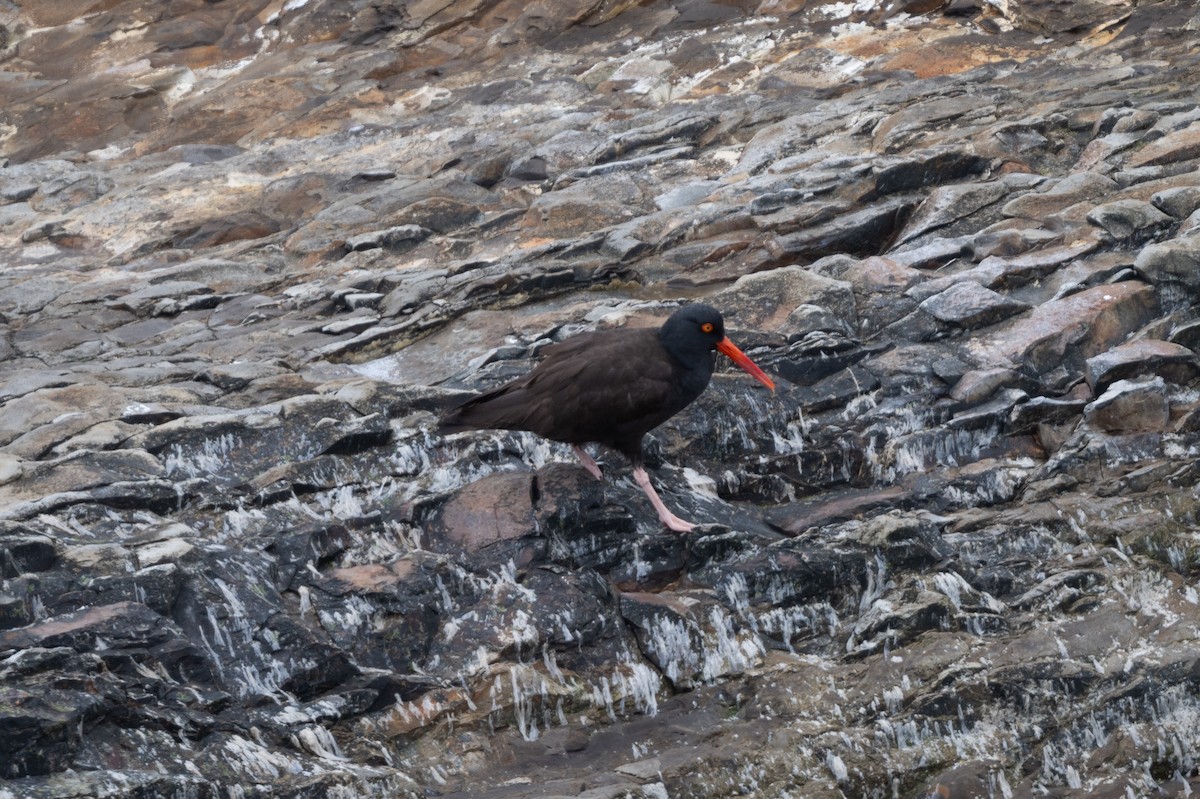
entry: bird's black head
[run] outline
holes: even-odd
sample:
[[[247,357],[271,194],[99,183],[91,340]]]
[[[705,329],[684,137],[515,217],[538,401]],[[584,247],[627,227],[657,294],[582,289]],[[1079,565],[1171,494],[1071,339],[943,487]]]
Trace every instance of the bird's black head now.
[[[708,305],[698,303],[685,306],[671,315],[659,331],[659,338],[664,348],[678,361],[690,370],[698,374],[696,396],[703,389],[712,373],[715,362],[715,351],[719,351],[730,358],[733,362],[773,391],[775,387],[773,381],[752,361],[725,336],[723,318],[719,311]]]
[[[719,311],[708,305],[696,303],[682,307],[671,315],[660,329],[659,338],[665,348],[674,356],[685,364],[692,365],[701,360],[711,363],[710,355],[725,336],[723,317]]]

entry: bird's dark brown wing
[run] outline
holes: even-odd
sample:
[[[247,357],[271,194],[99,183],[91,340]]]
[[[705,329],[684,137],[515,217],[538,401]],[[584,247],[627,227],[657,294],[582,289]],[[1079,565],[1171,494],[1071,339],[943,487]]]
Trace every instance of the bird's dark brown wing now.
[[[678,389],[678,367],[658,342],[656,331],[640,329],[608,331],[580,335],[546,348],[544,360],[528,375],[467,402],[443,421],[442,429],[494,428],[532,431],[547,438],[572,443],[598,442],[637,457],[642,436],[687,405]]]

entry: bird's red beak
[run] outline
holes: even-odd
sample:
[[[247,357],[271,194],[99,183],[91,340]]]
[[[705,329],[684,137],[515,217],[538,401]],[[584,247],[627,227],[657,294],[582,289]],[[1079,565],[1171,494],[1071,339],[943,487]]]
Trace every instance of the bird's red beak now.
[[[718,350],[732,360],[740,367],[774,392],[775,385],[771,379],[747,356],[727,338],[722,338],[716,345]]]

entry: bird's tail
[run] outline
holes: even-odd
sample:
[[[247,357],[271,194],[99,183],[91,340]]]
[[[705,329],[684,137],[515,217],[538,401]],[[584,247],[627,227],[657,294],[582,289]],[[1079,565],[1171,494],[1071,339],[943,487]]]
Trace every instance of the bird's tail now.
[[[528,409],[520,396],[515,396],[507,386],[485,393],[466,401],[446,414],[437,425],[438,432],[449,433],[481,429],[528,429]]]

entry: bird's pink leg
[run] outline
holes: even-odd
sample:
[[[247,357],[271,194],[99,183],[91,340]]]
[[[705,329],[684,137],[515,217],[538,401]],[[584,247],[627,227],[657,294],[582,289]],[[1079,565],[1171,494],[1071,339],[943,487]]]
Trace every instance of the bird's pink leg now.
[[[572,444],[572,448],[586,470],[594,477],[598,480],[603,480],[602,473],[598,465],[592,457],[580,445]]]
[[[682,533],[692,530],[695,525],[679,518],[669,511],[653,487],[649,477],[643,466],[638,465],[633,468],[632,472],[635,480],[649,498],[664,525],[673,531]]]

